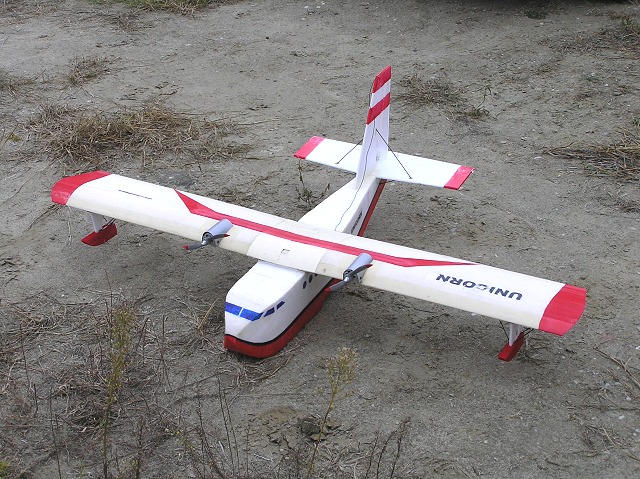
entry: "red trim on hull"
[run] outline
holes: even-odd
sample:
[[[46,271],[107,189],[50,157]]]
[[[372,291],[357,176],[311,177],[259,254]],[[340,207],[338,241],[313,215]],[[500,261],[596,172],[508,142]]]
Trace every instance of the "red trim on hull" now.
[[[311,153],[325,138],[316,136],[312,136],[293,156],[300,159],[306,159]]]
[[[332,279],[287,328],[284,332],[272,341],[265,343],[255,343],[247,342],[230,335],[225,335],[223,344],[226,349],[257,358],[266,358],[274,355],[287,345],[300,330],[319,312],[331,292],[326,289],[331,285],[337,283],[338,279]],[[357,235],[362,236],[364,233],[386,183],[386,180],[381,180],[379,183],[359,231]]]
[[[103,171],[96,171],[63,178],[54,185],[51,192],[51,200],[55,203],[66,205],[69,199],[76,189],[84,184],[97,179],[110,175],[110,173]]]
[[[579,319],[584,311],[586,304],[586,289],[570,285],[564,285],[561,289],[550,302],[546,308],[538,327],[540,330],[561,336],[568,332]]]
[[[255,343],[244,341],[231,335],[225,335],[223,344],[226,349],[240,353],[251,357],[262,358],[273,356],[286,346],[293,338],[321,309],[329,294],[324,288],[279,336],[273,340],[265,343]],[[338,281],[334,279],[327,283],[327,286]]]
[[[216,220],[228,219],[233,225],[249,229],[281,238],[287,240],[340,252],[357,256],[363,252],[367,252],[376,260],[404,267],[429,266],[475,265],[475,263],[452,261],[447,261],[411,258],[405,258],[372,251],[363,251],[362,249],[342,244],[310,237],[254,222],[243,218],[235,217],[221,214],[200,203],[177,190],[175,190],[178,195],[192,214],[210,218]]]
[[[376,206],[383,189],[386,183],[386,180],[382,179],[379,183],[375,193],[368,210],[366,214],[360,229],[357,236],[363,236],[366,229],[373,213],[375,206]]]
[[[474,168],[466,166],[460,166],[448,182],[444,186],[444,188],[456,190],[459,189],[469,176],[474,170]]]

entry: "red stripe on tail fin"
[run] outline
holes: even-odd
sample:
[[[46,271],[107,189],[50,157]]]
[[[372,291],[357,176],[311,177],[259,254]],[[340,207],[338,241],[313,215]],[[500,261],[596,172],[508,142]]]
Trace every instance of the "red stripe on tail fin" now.
[[[374,106],[369,109],[367,120],[367,126],[371,123],[389,106],[390,102],[390,92],[380,101]]]
[[[387,66],[375,77],[372,89],[372,93],[374,93],[384,86],[384,84],[388,82],[391,78],[392,71],[391,66]]]

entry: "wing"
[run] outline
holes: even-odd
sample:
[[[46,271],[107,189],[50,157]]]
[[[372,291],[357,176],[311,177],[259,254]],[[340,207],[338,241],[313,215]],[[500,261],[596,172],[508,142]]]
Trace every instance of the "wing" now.
[[[586,290],[577,287],[445,256],[312,226],[235,205],[105,172],[95,172],[62,179],[53,187],[52,198],[54,202],[85,210],[96,214],[131,222],[200,242],[204,232],[224,218],[234,225],[220,243],[220,247],[279,265],[341,279],[344,272],[359,254],[366,252],[374,259],[363,278],[362,284],[472,312],[560,335],[564,334],[577,322],[585,307]]]

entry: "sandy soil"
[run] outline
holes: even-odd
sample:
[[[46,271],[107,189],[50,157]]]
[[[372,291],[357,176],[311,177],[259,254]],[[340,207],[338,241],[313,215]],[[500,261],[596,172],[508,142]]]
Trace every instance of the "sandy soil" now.
[[[313,461],[312,477],[636,477],[640,472],[640,319],[638,312],[640,261],[638,183],[610,175],[588,176],[580,162],[544,154],[545,147],[614,142],[640,118],[638,51],[604,41],[626,19],[640,14],[637,2],[481,2],[243,1],[186,15],[140,11],[77,0],[48,2],[0,1],[0,148],[0,399],[0,477],[305,477]],[[391,145],[395,150],[475,166],[476,172],[458,193],[393,183],[385,190],[367,233],[371,237],[578,285],[589,289],[586,315],[566,337],[530,333],[527,349],[509,364],[496,359],[506,339],[499,322],[378,291],[354,288],[329,300],[322,311],[279,356],[258,362],[222,350],[224,294],[253,262],[223,250],[184,255],[181,239],[123,224],[117,238],[101,248],[89,248],[78,241],[90,228],[83,214],[50,204],[49,189],[63,175],[96,168],[88,163],[65,167],[34,134],[33,121],[45,104],[109,114],[156,101],[198,120],[232,119],[240,125],[229,141],[251,147],[247,153],[193,163],[178,154],[116,161],[107,154],[99,167],[296,219],[308,210],[293,153],[313,134],[357,143],[361,138],[372,77],[389,63],[394,69],[392,96],[407,92],[401,83],[414,75],[447,83],[460,92],[465,104],[420,106],[392,99]],[[356,351],[355,379],[339,388],[326,437],[312,461],[313,435],[331,400],[326,362],[342,348]],[[348,181],[346,174],[303,164],[304,187],[317,196]],[[122,377],[113,379],[117,353],[114,312],[128,307],[134,312]],[[81,58],[106,58],[107,71],[74,85],[67,79],[72,65]],[[473,107],[487,115],[468,115]]]

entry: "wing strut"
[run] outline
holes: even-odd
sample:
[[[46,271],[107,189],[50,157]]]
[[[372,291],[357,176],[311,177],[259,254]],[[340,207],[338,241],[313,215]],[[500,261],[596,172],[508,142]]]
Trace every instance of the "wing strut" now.
[[[80,240],[84,243],[91,246],[98,246],[104,244],[112,238],[117,235],[117,228],[113,219],[107,219],[100,215],[94,213],[90,213],[94,231]]]
[[[503,348],[498,357],[500,359],[507,362],[513,359],[521,348],[525,341],[525,328],[519,324],[509,323],[508,344]]]

